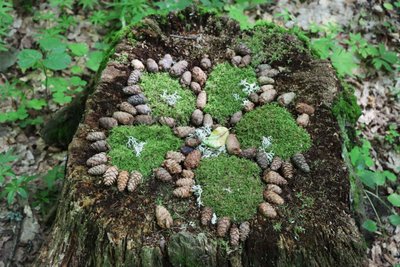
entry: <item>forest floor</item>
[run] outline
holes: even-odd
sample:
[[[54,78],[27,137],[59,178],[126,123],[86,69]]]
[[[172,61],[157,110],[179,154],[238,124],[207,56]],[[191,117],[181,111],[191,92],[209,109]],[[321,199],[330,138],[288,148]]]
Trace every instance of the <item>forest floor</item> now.
[[[54,146],[47,146],[39,134],[41,126],[29,126],[22,128],[17,123],[3,124],[0,128],[0,153],[12,150],[17,157],[12,163],[12,171],[18,176],[38,175],[29,186],[29,193],[35,196],[36,201],[22,200],[10,206],[4,200],[0,204],[0,266],[26,266],[32,263],[50,227],[56,211],[54,203],[61,188],[62,166],[65,165],[67,155],[66,151]],[[247,13],[252,20],[260,19],[272,20],[287,27],[298,26],[306,31],[312,29],[314,24],[323,25],[334,23],[342,27],[342,35],[361,32],[370,43],[383,43],[393,50],[400,48],[399,25],[399,13],[386,14],[383,1],[369,1],[339,0],[334,1],[322,0],[301,2],[297,1],[280,0],[273,4],[261,5]],[[396,191],[399,185],[400,145],[397,128],[400,124],[400,84],[399,73],[395,70],[390,72],[376,71],[361,63],[356,78],[348,78],[347,81],[355,87],[358,105],[362,108],[362,114],[356,125],[361,135],[372,143],[372,154],[374,161],[373,170],[389,170],[397,175],[397,182],[384,188],[387,194]],[[394,266],[400,263],[400,226],[393,227],[386,220],[382,221],[384,228],[373,236],[369,234],[366,266]],[[11,47],[18,49],[35,48],[34,37],[40,30],[52,27],[52,21],[44,20],[33,20],[32,15],[23,15],[15,12],[10,39]],[[103,27],[94,25],[88,21],[92,11],[71,10],[69,15],[74,16],[76,23],[67,27],[65,35],[68,41],[85,43],[92,47],[103,39],[106,33]],[[30,80],[34,88],[28,98],[43,94],[42,82],[45,78],[42,72],[21,73],[15,65],[5,70],[0,66],[0,85],[14,77],[22,81]],[[33,7],[36,12],[49,11],[60,15],[59,8],[43,3]],[[15,101],[2,99],[0,106],[1,111],[19,105]],[[53,104],[48,107],[44,115],[48,117],[60,108],[60,105]],[[87,69],[80,75],[85,80],[94,77],[94,73]],[[64,70],[62,76],[72,76],[70,70]],[[386,26],[388,22],[397,30],[389,31]],[[394,142],[388,142],[388,135],[394,137]],[[56,184],[47,187],[45,182]],[[389,129],[390,125],[395,125],[394,130]]]

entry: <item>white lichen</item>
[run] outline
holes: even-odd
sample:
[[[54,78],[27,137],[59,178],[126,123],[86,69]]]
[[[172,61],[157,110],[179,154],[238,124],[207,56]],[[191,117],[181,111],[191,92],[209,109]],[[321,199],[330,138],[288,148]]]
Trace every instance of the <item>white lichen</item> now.
[[[245,94],[250,95],[252,93],[257,92],[261,89],[260,88],[256,83],[248,83],[246,79],[242,80],[241,80],[239,84],[243,87],[242,90]]]
[[[203,203],[201,199],[202,194],[203,190],[201,187],[201,185],[193,185],[192,188],[192,192],[193,190],[195,197],[196,195],[196,200],[198,207],[204,206],[203,205]]]
[[[182,98],[176,91],[172,94],[168,94],[166,90],[164,90],[162,94],[160,96],[164,102],[171,106],[175,106],[178,101]]]
[[[194,133],[193,133],[188,136],[199,139],[201,141],[202,141],[206,138],[211,134],[211,127],[207,126],[202,126],[204,127],[197,128]]]
[[[136,157],[140,157],[142,151],[143,151],[145,143],[147,142],[141,142],[134,137],[132,136],[128,136],[128,140],[126,144],[126,145],[128,148],[133,150]]]
[[[238,101],[242,101],[242,99],[239,94],[235,93],[232,94],[232,95],[235,100]]]
[[[215,225],[217,222],[217,217],[215,213],[213,213],[211,221],[211,224]]]
[[[217,148],[211,148],[203,144],[202,144],[197,147],[197,148],[202,154],[202,158],[206,158],[215,157],[219,156],[221,153],[226,153],[226,147],[224,146]]]
[[[246,106],[249,102],[252,102],[247,99],[244,99],[242,102],[242,106]]]
[[[275,154],[274,153],[271,148],[272,144],[272,137],[270,136],[267,137],[263,136],[261,145],[259,149],[263,151],[266,155],[267,159],[268,159],[269,163],[271,163],[273,159]]]

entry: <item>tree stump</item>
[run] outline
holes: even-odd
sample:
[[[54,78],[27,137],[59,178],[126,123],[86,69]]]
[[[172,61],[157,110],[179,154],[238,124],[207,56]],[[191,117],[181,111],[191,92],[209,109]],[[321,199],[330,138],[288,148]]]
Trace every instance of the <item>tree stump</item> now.
[[[334,102],[341,90],[340,84],[329,62],[314,59],[300,36],[272,25],[261,25],[249,31],[241,31],[236,23],[228,19],[186,11],[166,18],[150,18],[129,29],[119,41],[99,77],[95,91],[87,100],[84,118],[69,146],[67,173],[54,226],[36,262],[38,266],[359,266],[362,261],[362,238],[350,214],[349,185],[348,173],[341,156],[342,146],[338,124],[331,111]],[[108,171],[110,185],[118,178],[118,185],[106,186],[102,175],[106,169],[88,172],[89,168],[104,163],[98,158],[87,165],[87,159],[105,150],[107,166],[116,165],[120,178]],[[108,145],[98,144],[93,149],[93,141],[103,138],[87,140],[88,133],[100,131],[106,134]],[[287,183],[271,182],[274,175],[285,176]],[[276,126],[275,111],[286,120],[284,124]],[[271,166],[272,155],[283,157],[284,165],[280,167],[277,157]],[[164,161],[164,149],[183,152],[166,154],[169,161]],[[242,83],[232,86],[223,85],[240,78]],[[115,120],[99,122],[100,118],[114,116]],[[209,222],[216,211],[218,224]],[[195,183],[203,188],[203,196],[196,187],[191,187]],[[172,56],[171,68],[166,53]],[[179,183],[187,186],[177,190]],[[210,192],[211,188],[217,189],[217,194]],[[127,181],[130,192],[124,189]],[[149,150],[154,141],[154,152]],[[224,152],[225,141],[228,153]],[[217,200],[219,194],[224,201]]]

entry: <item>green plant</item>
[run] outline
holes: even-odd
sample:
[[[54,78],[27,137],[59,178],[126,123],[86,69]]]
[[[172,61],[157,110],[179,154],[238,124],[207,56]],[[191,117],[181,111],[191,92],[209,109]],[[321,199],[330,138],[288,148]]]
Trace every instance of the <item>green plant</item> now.
[[[0,187],[4,184],[6,177],[10,177],[11,178],[15,177],[15,175],[12,169],[11,163],[17,158],[16,156],[12,155],[13,151],[11,150],[7,150],[9,151],[0,154]]]
[[[13,6],[12,1],[4,0],[0,0],[0,52],[3,51],[7,51],[8,47],[5,41],[5,39],[8,35],[9,28],[13,22],[13,17],[11,14],[12,9],[13,11]]]
[[[10,206],[14,201],[17,196],[22,197],[20,198],[27,199],[28,197],[28,183],[33,180],[36,176],[20,176],[16,177],[13,177],[5,186],[1,194],[1,198],[6,197],[7,201],[7,202]]]
[[[399,142],[399,139],[400,135],[397,129],[397,125],[393,123],[391,124],[390,124],[387,131],[386,130],[385,140],[391,144],[395,144]]]
[[[249,219],[256,213],[257,207],[262,200],[263,185],[260,179],[261,170],[255,162],[233,156],[221,155],[215,158],[208,158],[202,159],[200,166],[195,171],[196,179],[203,190],[201,199],[205,206],[212,207],[218,217],[228,216],[235,221],[241,221]]]
[[[311,139],[307,131],[297,125],[290,112],[286,110],[286,109],[275,104],[268,104],[258,108],[251,112],[245,114],[243,117],[234,128],[240,143],[243,148],[254,147],[260,147],[263,137],[272,137],[272,142],[271,149],[276,155],[286,159],[299,152],[306,152],[311,146]]]
[[[273,224],[273,230],[276,232],[281,232],[282,228],[282,224],[281,222],[277,222]]]
[[[352,124],[356,123],[362,112],[360,107],[357,103],[357,99],[354,93],[354,88],[347,83],[342,81],[341,86],[342,84],[343,90],[339,95],[333,106],[332,111],[335,117],[339,119],[339,117]]]

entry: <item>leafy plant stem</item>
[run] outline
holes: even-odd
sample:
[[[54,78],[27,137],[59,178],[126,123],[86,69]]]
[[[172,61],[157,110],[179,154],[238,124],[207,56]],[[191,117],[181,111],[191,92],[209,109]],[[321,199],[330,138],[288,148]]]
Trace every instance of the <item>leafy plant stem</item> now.
[[[365,195],[370,203],[372,208],[379,223],[379,225],[382,225],[382,223],[380,219],[380,217],[377,211],[376,210],[374,205],[372,201],[368,195],[369,194],[365,194]],[[365,189],[364,191],[366,191]]]
[[[372,191],[366,190],[364,188],[364,192],[374,197],[382,203],[386,208],[392,212],[394,211],[390,206],[381,199],[378,195],[371,192]]]

